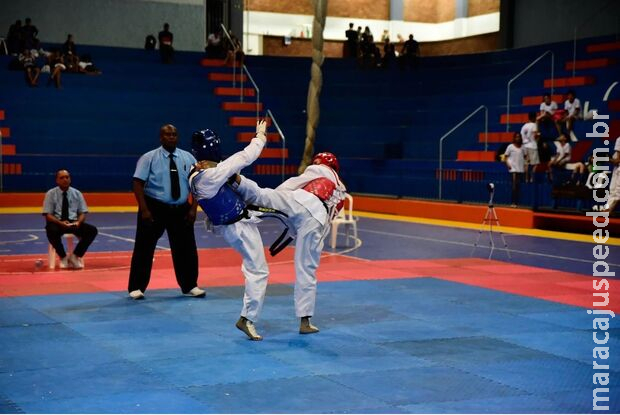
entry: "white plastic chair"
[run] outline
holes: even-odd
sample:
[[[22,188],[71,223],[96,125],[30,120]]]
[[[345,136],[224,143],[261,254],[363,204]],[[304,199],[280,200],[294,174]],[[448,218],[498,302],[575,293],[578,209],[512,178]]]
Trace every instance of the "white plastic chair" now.
[[[332,221],[331,228],[331,248],[335,248],[336,246],[338,228],[341,224],[345,226],[347,246],[350,238],[349,229],[353,230],[354,245],[357,238],[357,222],[353,215],[353,200],[352,195],[346,194],[344,208],[339,213],[337,217]]]
[[[48,246],[48,267],[52,270],[56,268],[57,256],[56,252],[53,246],[50,243]],[[67,255],[71,255],[73,251],[74,247],[74,237],[77,241],[78,237],[73,234],[68,233],[63,235],[63,238],[66,239],[66,251]]]

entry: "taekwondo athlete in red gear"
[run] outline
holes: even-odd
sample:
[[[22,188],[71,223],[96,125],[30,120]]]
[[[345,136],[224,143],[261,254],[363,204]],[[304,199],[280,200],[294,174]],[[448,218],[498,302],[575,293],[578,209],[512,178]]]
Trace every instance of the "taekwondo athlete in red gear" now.
[[[331,222],[342,206],[346,192],[346,188],[340,179],[337,171],[339,167],[336,157],[330,153],[318,153],[313,160],[313,164],[307,167],[303,174],[290,178],[275,189],[261,188],[253,181],[242,176],[239,179],[238,191],[246,202],[279,210],[287,215],[287,221],[296,232],[295,261],[296,279],[294,293],[296,316],[300,318],[300,334],[316,333],[320,330],[309,322],[315,311],[317,278],[316,274],[325,238],[329,231]]]
[[[257,225],[260,220],[246,209],[246,205],[235,190],[236,183],[228,179],[234,176],[242,169],[253,163],[259,156],[266,143],[266,123],[263,119],[256,125],[256,135],[245,148],[222,161],[219,137],[210,130],[194,131],[192,138],[192,152],[198,161],[190,174],[190,187],[193,195],[214,226],[214,231],[222,235],[229,245],[242,255],[243,260],[241,268],[245,278],[245,290],[242,311],[236,327],[242,331],[252,340],[262,340],[254,325],[258,319],[263,305],[269,272],[262,241]]]

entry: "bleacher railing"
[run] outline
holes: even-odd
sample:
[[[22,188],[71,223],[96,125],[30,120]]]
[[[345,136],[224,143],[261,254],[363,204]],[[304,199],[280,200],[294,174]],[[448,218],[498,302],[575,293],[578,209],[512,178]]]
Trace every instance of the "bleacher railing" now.
[[[485,152],[488,148],[488,109],[485,105],[481,105],[455,126],[441,137],[439,140],[439,169],[438,197],[441,201],[442,197],[443,167],[443,141],[450,135],[481,110],[485,110]]]
[[[243,65],[241,74],[243,75],[243,72],[247,73],[248,78],[251,82],[256,92],[256,117],[258,121],[259,116],[260,94],[260,90],[250,73],[246,66],[244,65]],[[243,76],[241,78],[241,87],[240,102],[243,102],[244,90]]]
[[[282,182],[284,181],[285,173],[285,157],[286,139],[284,134],[277,122],[270,109],[267,109],[266,113],[268,116],[272,121],[277,130],[279,135],[280,135],[282,144],[281,167],[282,168],[281,173]]]
[[[508,132],[510,128],[510,90],[512,83],[520,77],[532,67],[547,55],[551,55],[551,95],[553,95],[554,89],[554,75],[555,55],[551,50],[547,50],[511,79],[507,82],[507,90],[506,113],[506,132]]]
[[[233,72],[232,87],[234,88],[236,85],[236,66],[237,68],[236,61],[236,53],[233,53]],[[231,37],[228,31],[224,25],[220,24],[221,27],[224,33],[228,39],[230,43],[230,45],[234,47],[234,45]]]

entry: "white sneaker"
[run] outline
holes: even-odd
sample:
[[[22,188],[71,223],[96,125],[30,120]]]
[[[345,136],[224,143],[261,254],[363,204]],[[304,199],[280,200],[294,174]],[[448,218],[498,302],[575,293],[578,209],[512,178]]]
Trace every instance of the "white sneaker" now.
[[[73,268],[77,269],[81,269],[84,267],[82,258],[77,256],[73,254],[71,254],[68,258],[69,262]]]
[[[130,298],[131,298],[135,300],[140,300],[144,299],[144,293],[140,290],[134,290],[129,293]]]
[[[198,287],[194,287],[188,292],[183,294],[186,296],[193,297],[198,297],[200,298],[205,297],[206,293],[206,291]]]
[[[59,260],[59,268],[62,269],[67,269],[71,267],[71,265],[69,261],[69,255],[68,255]]]

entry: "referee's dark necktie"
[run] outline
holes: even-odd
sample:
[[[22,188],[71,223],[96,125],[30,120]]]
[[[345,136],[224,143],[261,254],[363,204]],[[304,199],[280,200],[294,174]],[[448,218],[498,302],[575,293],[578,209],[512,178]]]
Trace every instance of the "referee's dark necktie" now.
[[[171,195],[173,200],[179,199],[180,195],[180,189],[179,176],[178,172],[177,167],[174,161],[174,157],[172,153],[169,154],[170,162],[170,171],[171,191]]]
[[[68,200],[67,191],[64,191],[63,194],[61,210],[61,221],[68,221],[69,219],[69,205]]]

